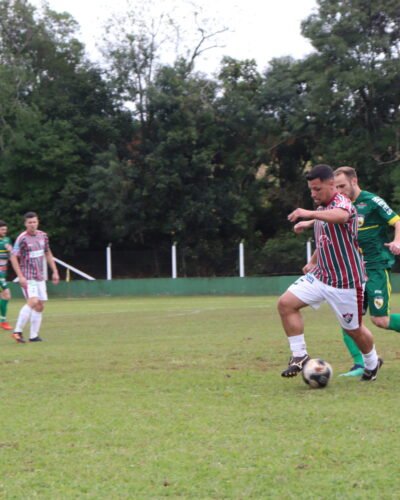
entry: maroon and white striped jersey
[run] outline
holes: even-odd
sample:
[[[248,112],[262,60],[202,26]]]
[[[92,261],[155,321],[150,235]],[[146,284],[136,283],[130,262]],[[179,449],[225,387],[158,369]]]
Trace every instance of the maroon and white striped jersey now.
[[[44,255],[50,250],[48,237],[46,233],[41,231],[37,230],[35,234],[31,235],[26,231],[20,234],[15,241],[12,253],[13,254],[18,256],[21,270],[25,278],[28,280],[44,281]]]
[[[336,224],[315,220],[314,227],[315,241],[317,256],[317,264],[310,272],[318,279],[329,286],[346,289],[360,287],[365,280],[364,266],[358,244],[358,228],[357,213],[355,208],[347,197],[336,192],[331,201],[325,206],[319,206],[317,210],[329,210],[335,208],[340,208],[349,212],[350,216],[347,222],[342,224]]]

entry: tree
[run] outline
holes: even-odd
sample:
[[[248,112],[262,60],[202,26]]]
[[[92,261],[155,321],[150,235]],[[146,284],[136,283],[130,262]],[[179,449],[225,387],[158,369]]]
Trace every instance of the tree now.
[[[371,186],[379,175],[382,183],[380,192],[389,197],[391,193],[390,176],[382,176],[382,170],[398,166],[400,160],[399,139],[400,109],[400,13],[397,0],[341,0],[319,0],[319,10],[302,23],[302,33],[311,40],[317,52],[304,61],[304,68],[308,74],[307,89],[309,93],[310,114],[320,123],[319,146],[314,153],[336,164],[350,163],[355,166]]]
[[[10,219],[28,210],[35,210],[40,214],[47,228],[53,235],[55,244],[67,252],[75,246],[86,246],[90,239],[90,232],[83,218],[84,197],[87,186],[87,174],[98,152],[108,149],[110,142],[120,144],[129,132],[129,125],[123,135],[119,132],[116,125],[122,121],[128,124],[123,114],[115,111],[111,93],[101,76],[100,71],[85,60],[83,53],[83,46],[74,36],[77,24],[68,14],[58,14],[46,7],[40,13],[23,0],[4,1],[0,2],[1,21],[0,26],[0,71],[7,77],[0,91],[11,98],[1,109],[0,115],[3,125],[0,140],[2,151],[0,158],[0,181],[4,190],[0,205],[4,218]],[[72,233],[72,226],[77,230]]]

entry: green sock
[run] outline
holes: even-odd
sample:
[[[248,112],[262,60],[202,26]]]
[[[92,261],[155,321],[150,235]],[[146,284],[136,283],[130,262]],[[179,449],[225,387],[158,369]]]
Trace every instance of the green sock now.
[[[4,299],[0,299],[0,322],[5,322],[6,320],[8,303],[9,301]]]
[[[390,330],[394,330],[398,332],[400,332],[400,314],[391,314],[389,317],[389,324],[388,329]]]
[[[342,329],[343,339],[347,348],[353,359],[355,364],[359,365],[364,366],[364,363],[361,351],[359,349],[353,339],[343,330]]]

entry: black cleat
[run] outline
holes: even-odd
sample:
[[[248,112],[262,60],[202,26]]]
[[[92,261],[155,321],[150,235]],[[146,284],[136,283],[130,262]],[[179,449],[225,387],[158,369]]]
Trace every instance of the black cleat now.
[[[26,342],[23,338],[22,332],[14,332],[12,335],[13,338],[19,343],[26,343]]]
[[[29,342],[41,342],[44,340],[38,336],[37,336],[33,338],[31,338],[30,337]]]
[[[376,380],[377,376],[377,374],[383,363],[383,362],[382,358],[378,357],[378,363],[375,369],[373,370],[368,370],[368,369],[364,367],[364,372],[361,378],[360,377],[360,381],[372,381]]]
[[[289,361],[288,368],[281,373],[281,376],[286,378],[290,378],[296,376],[297,376],[297,374],[301,372],[304,366],[310,359],[310,358],[307,353],[303,356],[297,357],[291,357]]]

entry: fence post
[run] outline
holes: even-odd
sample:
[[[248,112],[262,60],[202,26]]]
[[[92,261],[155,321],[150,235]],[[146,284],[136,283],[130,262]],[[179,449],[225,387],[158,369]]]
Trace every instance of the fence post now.
[[[310,260],[312,255],[312,252],[311,239],[308,239],[306,245],[306,252],[307,264]]]
[[[242,240],[239,245],[239,275],[241,278],[246,276],[245,275],[244,256],[244,245]]]
[[[174,242],[171,248],[171,255],[172,273],[172,277],[173,279],[177,278],[177,261],[176,246],[176,242]]]
[[[106,249],[106,262],[107,270],[106,272],[107,276],[107,280],[112,280],[112,265],[111,248],[112,244],[110,243],[109,243]]]

